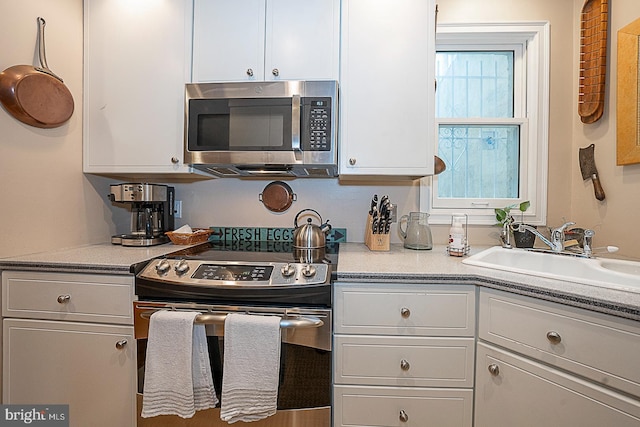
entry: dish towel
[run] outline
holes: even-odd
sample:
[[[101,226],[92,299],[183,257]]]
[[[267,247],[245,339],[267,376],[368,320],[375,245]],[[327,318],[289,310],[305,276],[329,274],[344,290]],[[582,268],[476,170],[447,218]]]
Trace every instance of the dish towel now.
[[[206,338],[205,325],[194,324],[195,317],[200,313],[195,312],[160,310],[152,314],[150,319],[144,383],[143,404],[141,416],[145,418],[161,415],[177,415],[183,418],[191,418],[196,411],[215,407],[218,402],[213,385]]]
[[[281,343],[280,322],[281,318],[277,316],[249,315],[235,313],[227,315],[224,327],[225,331],[224,348],[223,377],[220,418],[230,424],[239,421],[250,422],[266,418],[276,413],[280,362],[280,349]]]

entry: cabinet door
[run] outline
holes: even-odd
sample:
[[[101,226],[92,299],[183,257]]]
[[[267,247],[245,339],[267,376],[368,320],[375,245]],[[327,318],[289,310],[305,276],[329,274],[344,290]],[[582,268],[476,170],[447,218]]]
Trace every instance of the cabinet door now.
[[[341,79],[340,118],[340,175],[397,175],[421,176],[433,174],[435,135],[434,78],[435,44],[435,5],[433,0],[342,0],[342,32],[340,70]]]
[[[193,82],[201,82],[263,80],[264,72],[265,14],[265,0],[194,0],[193,67]]]
[[[281,80],[338,80],[340,14],[339,0],[216,0],[196,0],[194,8],[193,82],[205,82]]]
[[[435,285],[402,283],[402,286],[383,284],[365,284],[335,283],[334,288],[334,329],[337,334],[437,336],[475,336],[475,287],[467,285]]]
[[[269,0],[267,4],[265,67],[265,80],[337,80],[339,71],[339,49],[340,1],[334,0]]]
[[[361,387],[337,385],[334,389],[334,397],[333,426],[340,427],[472,427],[473,391],[469,389],[445,388],[393,387]],[[520,425],[515,424],[511,427]]]
[[[569,426],[592,427],[612,426],[619,427],[637,427],[640,422],[640,401],[622,395],[554,369],[484,344],[478,343],[476,374],[475,427],[538,427],[542,426],[555,427],[565,427]]]
[[[3,404],[69,404],[70,427],[93,427],[134,426],[136,413],[135,399],[136,383],[136,353],[132,327],[100,325],[82,323],[13,319],[3,319]]]
[[[104,0],[84,0],[85,23],[84,140],[84,173],[183,173],[191,170],[183,164],[184,104],[184,84],[190,80],[191,28],[191,0],[179,0],[156,2],[131,2]]]

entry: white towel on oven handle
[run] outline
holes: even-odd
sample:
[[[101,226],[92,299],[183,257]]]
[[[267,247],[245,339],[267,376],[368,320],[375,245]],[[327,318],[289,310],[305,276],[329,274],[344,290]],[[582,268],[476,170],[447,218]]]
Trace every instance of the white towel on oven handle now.
[[[280,364],[280,355],[281,337],[279,316],[251,315],[233,313],[226,316],[224,328],[224,350],[223,377],[220,418],[229,423],[239,421],[250,422],[266,418],[276,413]]]
[[[218,402],[214,391],[208,355],[204,325],[195,325],[194,321],[199,312],[160,310],[152,314],[150,321],[147,348],[142,412],[141,417],[146,418],[161,415],[177,415],[183,418],[190,418],[199,410],[213,408]]]

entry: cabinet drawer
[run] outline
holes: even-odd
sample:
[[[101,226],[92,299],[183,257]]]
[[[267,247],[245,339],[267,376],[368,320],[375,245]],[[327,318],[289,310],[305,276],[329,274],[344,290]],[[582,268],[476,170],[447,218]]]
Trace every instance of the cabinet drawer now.
[[[336,320],[335,333],[385,335],[457,336],[475,336],[475,287],[460,285],[421,285],[417,284],[387,285],[381,286],[350,284],[335,285],[335,298],[334,311]]]
[[[432,389],[385,387],[368,387],[334,386],[334,426],[365,427],[422,427],[427,426],[450,427],[470,427],[472,423],[472,413],[473,395],[472,390],[448,389]]]
[[[475,427],[537,427],[541,426],[620,427],[637,427],[640,423],[640,405],[639,401],[547,366],[479,342],[477,358],[477,374],[475,405]]]
[[[110,323],[133,325],[133,276],[101,275],[49,273],[4,271],[2,275],[2,317],[33,318]]]
[[[383,385],[423,387],[473,387],[474,345],[474,338],[443,338],[367,336],[336,335],[334,340],[335,364],[335,384]]]
[[[640,370],[637,365],[640,358],[640,324],[631,320],[619,318],[576,308],[492,290],[481,289],[480,296],[479,338],[499,345],[570,371],[582,376],[640,397]]]

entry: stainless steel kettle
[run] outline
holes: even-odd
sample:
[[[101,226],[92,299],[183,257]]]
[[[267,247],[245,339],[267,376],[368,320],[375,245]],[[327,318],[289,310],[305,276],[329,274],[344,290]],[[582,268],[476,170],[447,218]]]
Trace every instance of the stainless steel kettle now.
[[[302,209],[296,216],[294,220],[294,229],[293,244],[294,248],[309,249],[324,248],[326,244],[326,236],[331,229],[331,225],[328,224],[328,220],[324,223],[322,223],[322,217],[318,212],[312,209]],[[313,224],[311,218],[307,218],[307,223],[300,226],[298,226],[298,219],[301,214],[308,211],[315,213],[320,220],[321,225]]]

